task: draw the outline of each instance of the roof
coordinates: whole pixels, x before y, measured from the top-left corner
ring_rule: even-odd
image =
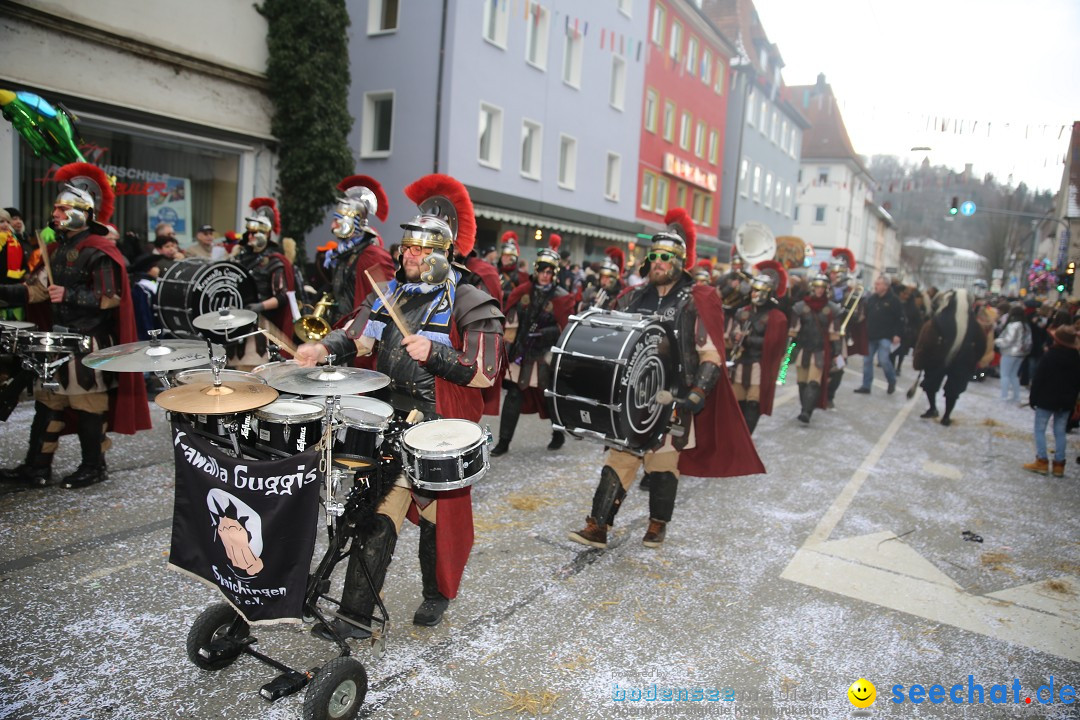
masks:
[[[801,156],[803,160],[848,159],[854,162],[864,173],[869,174],[860,156],[855,152],[846,129],[839,106],[830,86],[825,81],[824,74],[819,74],[817,85],[791,86],[783,88],[783,96],[806,117],[810,124],[809,128],[804,131],[802,139]]]
[[[783,67],[784,63],[777,46],[769,41],[755,8],[752,0],[703,0],[701,11],[724,36],[730,40],[740,53],[744,53],[749,63],[757,72],[772,76],[773,67]],[[762,47],[766,48],[769,59],[769,68],[763,68],[760,62],[760,51]]]
[[[973,251],[961,248],[950,247],[940,242],[930,238],[911,238],[903,242],[903,247],[915,247],[942,254],[952,255],[961,258],[976,260],[987,261],[985,257]]]

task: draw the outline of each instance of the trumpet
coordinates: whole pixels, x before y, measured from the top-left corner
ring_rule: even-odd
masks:
[[[303,316],[295,325],[294,332],[303,342],[317,342],[323,339],[330,333],[332,328],[329,322],[323,317],[329,308],[336,303],[330,293],[324,293],[314,307],[311,313]],[[304,308],[312,308],[308,304]]]

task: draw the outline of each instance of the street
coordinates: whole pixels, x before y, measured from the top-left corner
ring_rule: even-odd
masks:
[[[970,385],[947,428],[921,418],[925,397],[904,398],[915,374],[908,368],[890,397],[879,372],[871,395],[854,395],[862,370],[855,360],[838,392],[836,410],[815,412],[809,427],[798,423],[794,377],[778,393],[775,414],[762,420],[754,435],[767,475],[729,479],[683,478],[666,542],[655,551],[640,544],[648,518],[647,494],[633,488],[622,507],[606,552],[571,543],[566,532],[582,527],[599,476],[602,449],[591,442],[569,440],[560,451],[548,452],[549,426],[526,415],[510,450],[473,489],[476,541],[460,591],[441,625],[430,630],[410,624],[421,593],[416,527],[405,524],[384,590],[392,624],[385,656],[376,660],[367,644],[354,645],[371,681],[361,716],[379,718],[505,718],[541,714],[554,718],[851,717],[848,687],[863,677],[878,689],[873,718],[1080,718],[1065,686],[1080,685],[1080,468],[1074,462],[1080,446],[1071,435],[1065,478],[1035,476],[1019,468],[1033,457],[1031,409],[1000,402],[995,378]],[[0,605],[0,718],[86,720],[170,718],[290,719],[301,717],[303,692],[270,705],[257,692],[277,672],[245,655],[217,673],[199,670],[185,656],[185,637],[197,613],[218,600],[209,588],[167,569],[174,479],[167,424],[162,409],[152,405],[155,429],[133,436],[113,435],[109,482],[83,490],[1,488]],[[333,658],[333,646],[308,635],[309,624],[254,628],[261,651],[303,670]],[[23,403],[2,427],[0,466],[22,460],[33,403]],[[78,463],[78,441],[64,437],[53,470],[64,475]],[[919,696],[913,686],[962,686],[954,699]],[[969,682],[986,689],[982,704],[969,704]],[[1007,704],[990,689],[1005,685]],[[484,418],[495,432],[499,418]]]

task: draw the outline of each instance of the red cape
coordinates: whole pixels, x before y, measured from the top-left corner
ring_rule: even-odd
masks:
[[[527,388],[522,391],[523,396],[521,414],[537,414],[543,419],[548,419],[547,403],[543,393],[544,388]],[[576,305],[573,294],[567,294],[552,298],[553,313],[560,330],[564,330]],[[504,315],[508,315],[510,309],[514,307],[524,295],[531,293],[533,286],[531,280],[518,285],[512,292],[504,306]],[[522,332],[520,326],[517,331]]]
[[[282,331],[284,338],[292,342],[294,333],[291,304],[287,302],[283,306],[276,309],[270,319]],[[278,259],[284,264],[286,287],[286,291],[295,291],[295,277],[292,264],[283,254],[274,252],[269,255]]]
[[[786,315],[778,309],[771,309],[768,315],[766,332],[763,344],[761,360],[760,411],[765,415],[771,415],[775,395],[777,375],[788,345],[788,323]]]
[[[145,383],[141,373],[121,372],[119,380],[118,392],[109,392],[108,430],[124,434],[133,434],[138,431],[151,428],[151,424]],[[121,301],[117,311],[117,329],[119,345],[138,341],[129,281],[124,258],[116,245],[97,235],[89,235],[75,246],[81,251],[85,246],[104,252],[119,268]]]
[[[481,280],[485,291],[498,302],[501,302],[502,293],[500,277],[498,271],[490,264],[477,257],[473,256],[466,259],[465,265],[468,270],[478,276]],[[483,415],[499,415],[502,384],[502,374],[497,374],[493,386],[481,390],[484,401]]]
[[[724,322],[722,300],[713,286],[697,285],[692,290],[693,301],[711,339],[721,355],[721,377],[706,400],[704,409],[695,416],[696,447],[680,452],[679,465],[680,473],[701,477],[729,477],[765,473],[765,468],[759,457],[733,392],[729,375],[724,369]]]
[[[440,492],[438,496],[436,531],[436,577],[439,590],[447,599],[456,597],[460,583],[474,540],[471,500],[471,486],[456,490]],[[461,386],[435,376],[436,411],[441,417],[464,419],[479,423],[483,411],[483,401],[480,389]],[[462,339],[455,323],[451,326],[451,344],[457,350],[462,350]],[[411,522],[418,524],[420,517],[415,503],[410,505],[407,516]]]

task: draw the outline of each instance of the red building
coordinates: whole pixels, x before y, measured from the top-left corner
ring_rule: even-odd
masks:
[[[694,4],[685,0],[651,0],[649,36],[643,100],[638,186],[637,218],[648,224],[660,226],[667,210],[673,207],[685,207],[698,226],[700,255],[712,255],[716,245],[728,92],[727,84],[729,61],[737,52]]]

